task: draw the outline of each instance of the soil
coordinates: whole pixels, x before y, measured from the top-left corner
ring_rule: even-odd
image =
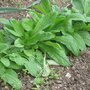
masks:
[[[40,86],[39,90],[90,90],[90,48],[86,48],[88,49],[84,52],[83,51],[79,57],[73,57],[72,55],[69,57],[71,62],[74,64],[70,67],[66,68],[58,66],[51,66],[51,69],[54,69],[55,73],[56,74],[60,77],[57,79],[52,79],[48,78],[44,84]],[[30,82],[33,80],[33,77],[22,72],[19,72],[18,75],[22,82],[22,86],[21,90],[38,90],[36,89],[31,89],[36,87]],[[0,0],[0,7],[16,7],[20,6],[18,7],[26,6],[31,3],[31,0],[23,0],[23,3],[22,0]],[[7,18],[14,18],[19,19],[17,18],[21,19],[21,18],[26,16],[27,15],[26,12],[21,12],[19,13],[1,14],[0,17]],[[0,90],[12,90],[10,86],[6,84],[1,80],[0,81]],[[17,5],[17,2],[21,3],[19,4],[21,5]],[[59,0],[56,0],[56,2],[60,2]],[[60,3],[59,3],[59,5],[63,5]],[[65,4],[66,6],[66,3]]]

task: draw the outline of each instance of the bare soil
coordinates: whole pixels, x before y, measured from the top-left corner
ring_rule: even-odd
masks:
[[[83,51],[79,57],[73,57],[72,55],[69,57],[71,62],[74,64],[70,67],[66,68],[58,66],[51,66],[51,69],[54,69],[56,74],[58,74],[59,78],[55,80],[56,79],[50,79],[48,78],[44,84],[40,86],[39,90],[90,90],[90,48],[86,48],[88,49],[84,52]],[[29,5],[31,2],[31,0],[0,0],[0,7],[20,7]],[[22,72],[19,72],[18,75],[22,82],[22,86],[21,90],[38,90],[36,89],[31,89],[36,87],[30,82],[33,80],[33,77]],[[5,18],[14,18],[19,19],[17,18],[21,19],[21,18],[26,16],[27,15],[26,12],[21,12],[19,13],[15,13],[1,14],[0,17]],[[1,80],[0,81],[0,90],[12,90],[10,86],[6,84]],[[62,2],[59,2],[62,0],[56,0],[57,3],[58,1],[61,8]],[[65,6],[66,4],[67,6],[67,4],[63,2]],[[17,3],[18,2],[20,3]]]

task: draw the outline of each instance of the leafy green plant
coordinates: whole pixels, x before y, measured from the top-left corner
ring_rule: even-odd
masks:
[[[67,56],[66,51],[67,50],[76,56],[77,56],[81,53],[80,52],[85,50],[86,49],[86,45],[89,46],[90,46],[90,33],[89,35],[90,26],[89,19],[86,18],[90,18],[87,14],[85,15],[84,13],[78,12],[76,11],[80,9],[79,8],[75,8],[76,3],[75,0],[72,0],[73,7],[70,9],[69,9],[66,7],[61,10],[60,10],[58,6],[56,5],[51,4],[50,0],[41,0],[41,3],[37,5],[35,3],[32,7],[32,9],[30,9],[28,13],[31,15],[31,18],[23,18],[22,20],[18,20],[12,19],[11,20],[3,19],[1,17],[0,22],[2,24],[4,24],[3,30],[0,30],[0,68],[1,66],[0,75],[1,79],[10,84],[13,88],[20,89],[22,84],[18,77],[15,71],[18,70],[26,69],[28,72],[28,73],[37,78],[34,81],[35,84],[41,84],[42,81],[43,83],[43,79],[40,77],[47,77],[50,73],[51,72],[49,66],[49,64],[59,65],[67,67],[71,65],[71,64]]]

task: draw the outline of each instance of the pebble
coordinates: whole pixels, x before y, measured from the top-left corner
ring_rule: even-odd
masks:
[[[68,79],[71,78],[71,74],[69,73],[68,73],[64,76],[67,77]]]

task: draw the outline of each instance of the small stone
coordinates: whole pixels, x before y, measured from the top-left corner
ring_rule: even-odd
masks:
[[[8,86],[5,86],[5,90],[9,90]]]
[[[31,15],[27,14],[26,17],[29,17]]]
[[[69,73],[68,73],[65,75],[68,79],[71,78],[71,74]]]
[[[61,80],[57,80],[56,82],[57,84],[61,84],[63,82]]]

